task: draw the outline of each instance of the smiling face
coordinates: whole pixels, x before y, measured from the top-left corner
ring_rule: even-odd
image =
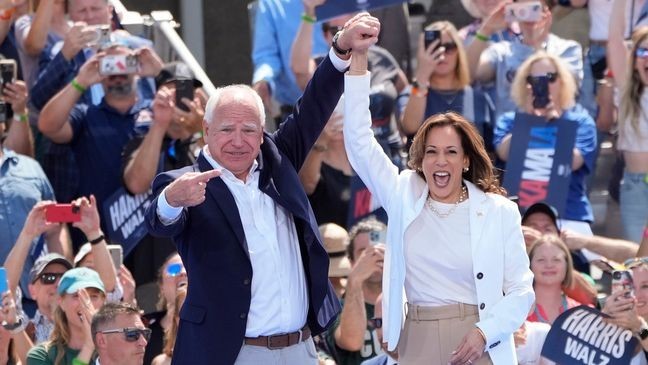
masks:
[[[567,259],[564,252],[557,246],[549,242],[545,242],[538,245],[533,252],[533,256],[531,259],[531,269],[534,274],[534,278],[536,285],[555,286],[562,286],[564,280],[567,274]]]
[[[50,284],[44,284],[39,278],[28,286],[31,295],[37,303],[39,311],[45,315],[50,316],[56,306],[58,297],[57,292],[57,288],[61,275],[67,271],[67,267],[58,263],[50,263],[42,270],[42,274],[57,274],[56,281]]]
[[[468,157],[464,152],[460,137],[455,128],[448,125],[431,128],[425,139],[424,153],[422,163],[422,170],[428,185],[431,197],[437,201],[447,203],[454,203],[458,200],[461,193],[462,179],[462,169],[469,166],[469,161]]]
[[[634,293],[636,300],[636,309],[638,314],[643,317],[648,317],[648,266],[643,264],[632,269],[632,273],[634,289]]]
[[[124,333],[97,333],[97,347],[100,352],[101,362],[103,364],[142,365],[144,360],[144,355],[147,341],[142,334],[136,341],[131,342],[126,340]],[[137,328],[142,329],[146,328],[138,315],[128,314],[120,314],[115,317],[114,321],[107,329]]]
[[[641,81],[644,85],[648,85],[648,56],[644,57],[638,57],[635,52],[634,58],[635,56],[634,63],[634,67],[638,74]],[[648,49],[648,37],[639,44],[638,48]]]
[[[168,305],[173,305],[179,288],[187,285],[187,274],[181,259],[179,255],[173,255],[165,264],[162,275],[161,291]],[[177,269],[178,265],[180,265],[180,269]]]
[[[224,92],[214,110],[211,123],[204,121],[204,138],[208,145],[212,158],[242,181],[245,181],[253,162],[257,157],[260,151],[260,147],[263,142],[263,128],[257,102],[250,92],[240,89],[231,89]]]

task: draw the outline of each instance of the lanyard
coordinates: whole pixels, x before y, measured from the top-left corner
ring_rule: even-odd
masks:
[[[539,322],[545,323],[549,323],[547,318],[546,318],[542,315],[538,309],[539,305],[536,304],[536,305],[534,309],[534,313],[536,316]],[[568,309],[568,305],[567,302],[566,297],[563,293],[562,298],[562,310],[559,312],[562,313]]]

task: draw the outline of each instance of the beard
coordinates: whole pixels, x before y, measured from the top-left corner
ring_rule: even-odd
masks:
[[[105,86],[105,90],[106,94],[115,97],[119,98],[126,97],[130,96],[132,93],[134,88],[132,83],[125,82],[117,84]]]

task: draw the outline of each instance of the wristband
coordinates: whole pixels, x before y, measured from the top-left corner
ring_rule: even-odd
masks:
[[[13,116],[13,120],[17,122],[26,122],[28,121],[28,117],[27,113],[23,113],[21,114],[14,114]]]
[[[411,90],[411,95],[417,97],[426,97],[428,93],[428,88],[426,87],[421,87],[417,80],[413,80],[411,84],[412,85]]]
[[[89,240],[89,242],[91,245],[95,245],[105,240],[105,236],[106,235],[102,234],[100,236],[95,239],[91,240]]]
[[[10,20],[12,17],[15,11],[15,8],[11,8],[9,9],[5,9],[0,12],[0,19],[3,20]]]
[[[75,357],[75,358],[72,359],[72,361],[71,365],[90,365],[87,363],[82,361]]]
[[[491,39],[487,36],[479,32],[476,32],[474,36],[474,38],[483,42],[489,42],[490,40]]]
[[[85,93],[86,89],[86,88],[81,85],[80,85],[76,79],[73,79],[71,82],[72,87],[80,93],[82,94]]]
[[[301,20],[307,23],[314,24],[317,20],[316,18],[305,13],[302,13],[301,16]]]

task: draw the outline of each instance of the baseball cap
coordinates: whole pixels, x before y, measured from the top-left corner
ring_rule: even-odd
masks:
[[[558,221],[558,213],[556,209],[552,206],[546,203],[542,202],[538,202],[531,205],[524,213],[522,217],[523,225],[527,218],[533,214],[538,213],[542,213],[550,217],[557,230],[559,230]]]
[[[63,256],[57,253],[49,253],[45,255],[38,258],[34,264],[30,271],[29,276],[30,283],[34,283],[43,272],[44,270],[49,264],[56,263],[63,265],[67,270],[72,269],[72,264]]]
[[[338,225],[333,223],[328,223],[319,226],[320,234],[323,240],[324,246],[329,256],[329,268],[328,277],[344,277],[348,276],[351,270],[351,265],[347,254],[348,238],[348,234],[346,230]]]
[[[91,244],[88,242],[81,246],[77,254],[74,258],[74,267],[78,266],[79,262],[80,262],[90,253],[92,249]]]
[[[194,88],[203,87],[203,83],[196,79],[190,69],[185,63],[179,61],[175,61],[166,64],[160,72],[155,78],[156,85],[158,89],[163,85],[167,83],[173,82],[177,80],[193,80]]]
[[[60,279],[57,290],[58,294],[71,294],[76,293],[79,289],[90,288],[95,288],[100,290],[105,293],[105,287],[97,272],[88,268],[83,267],[79,268],[74,268],[67,271]]]

